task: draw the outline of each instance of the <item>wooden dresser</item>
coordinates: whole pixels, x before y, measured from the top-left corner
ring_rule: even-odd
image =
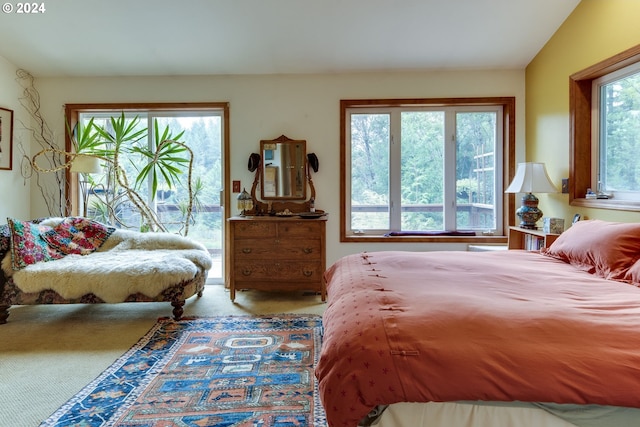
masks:
[[[315,219],[305,219],[293,217],[252,216],[254,217],[234,217],[229,219],[230,245],[230,261],[229,276],[231,301],[235,300],[236,290],[249,289],[277,291],[311,291],[320,293],[322,301],[326,301],[326,288],[322,277],[326,266],[326,248],[325,243],[326,217]]]

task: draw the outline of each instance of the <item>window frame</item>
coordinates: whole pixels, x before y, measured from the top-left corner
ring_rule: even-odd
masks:
[[[591,190],[602,191],[599,184],[602,180],[603,170],[603,145],[606,140],[606,133],[602,127],[602,122],[606,120],[605,113],[602,108],[604,103],[603,99],[604,87],[612,83],[616,82],[632,75],[640,75],[640,62],[636,62],[597,78],[592,81],[592,104],[599,108],[592,108],[592,134],[598,137],[592,138],[593,148],[593,166],[592,175],[595,179],[592,180]],[[640,190],[611,191],[605,188],[604,192],[613,194],[615,199],[623,200],[640,203]],[[604,158],[606,159],[607,152],[604,152]]]
[[[594,107],[593,94],[593,83],[596,79],[624,68],[632,64],[640,62],[640,44],[571,75],[569,79],[569,103],[570,137],[569,200],[571,206],[616,210],[635,211],[640,211],[640,202],[628,200],[604,199],[585,199],[586,189],[592,187],[595,180],[594,158],[594,146],[592,116]]]
[[[502,212],[497,210],[496,215],[503,215],[502,230],[496,230],[496,235],[460,236],[385,236],[378,234],[355,235],[347,234],[349,217],[347,197],[349,193],[347,175],[350,171],[348,167],[350,163],[347,157],[348,150],[347,145],[347,127],[350,122],[348,112],[359,108],[368,109],[379,108],[418,107],[455,107],[498,106],[502,108],[502,133],[503,137],[502,154],[503,158],[502,171],[502,177],[496,175],[496,179],[503,179],[503,189],[513,176],[515,169],[515,97],[484,97],[480,98],[429,98],[407,99],[356,99],[340,101],[340,242],[412,242],[505,243],[508,227],[514,224],[513,215],[509,214],[515,211],[515,195],[503,193],[502,206]]]

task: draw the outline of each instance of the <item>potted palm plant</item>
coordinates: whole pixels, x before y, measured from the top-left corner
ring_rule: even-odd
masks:
[[[106,223],[127,227],[131,226],[122,215],[127,210],[134,212],[133,218],[139,218],[139,227],[144,230],[167,231],[167,225],[158,216],[153,206],[159,187],[171,191],[177,183],[187,181],[187,200],[183,200],[178,206],[181,216],[179,232],[186,235],[191,221],[194,201],[202,184],[192,184],[192,172],[193,152],[180,139],[184,132],[174,135],[168,127],[160,129],[157,122],[154,122],[152,145],[147,143],[148,128],[141,126],[139,117],[126,118],[124,112],[119,116],[110,118],[106,125],[98,125],[92,117],[86,124],[78,123],[74,129],[69,129],[74,151],[71,164],[84,156],[99,160],[103,167],[103,174],[87,175],[88,187],[86,194],[90,194],[91,216]]]

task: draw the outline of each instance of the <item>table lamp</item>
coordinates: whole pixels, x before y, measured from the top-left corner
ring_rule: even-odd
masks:
[[[237,197],[238,209],[242,210],[241,211],[240,216],[245,216],[247,211],[253,209],[253,200],[250,194],[243,188],[243,190]]]
[[[87,178],[88,174],[95,173],[101,173],[102,170],[100,162],[100,158],[94,156],[78,154],[73,160],[70,168],[70,172],[82,174],[82,178],[79,182],[81,191],[83,195],[83,216],[87,218],[88,210],[88,198],[90,190],[88,186],[89,183]]]
[[[556,193],[558,190],[551,181],[547,173],[544,163],[526,162],[528,163],[519,163],[515,176],[505,193],[526,193],[522,198],[522,206],[515,212],[520,219],[520,227],[527,229],[536,229],[536,222],[543,216],[543,212],[538,208],[538,198],[533,193]]]

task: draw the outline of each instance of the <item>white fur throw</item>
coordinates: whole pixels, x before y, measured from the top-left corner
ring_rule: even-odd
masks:
[[[107,303],[123,302],[127,296],[138,292],[153,298],[165,289],[181,282],[193,279],[200,270],[209,270],[212,266],[210,255],[204,246],[186,237],[168,233],[143,233],[117,229],[97,251],[88,255],[68,255],[58,260],[33,264],[17,271],[11,269],[11,252],[7,253],[2,262],[2,268],[7,276],[12,276],[15,285],[25,292],[34,293],[49,289],[56,291],[64,298],[77,298],[91,292]]]

